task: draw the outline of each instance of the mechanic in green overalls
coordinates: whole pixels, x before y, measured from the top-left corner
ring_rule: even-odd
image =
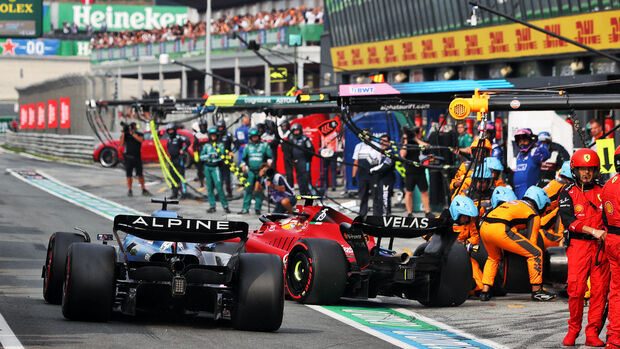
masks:
[[[211,213],[216,212],[216,203],[214,189],[217,189],[217,198],[221,203],[226,213],[231,213],[223,189],[219,167],[224,153],[224,145],[221,143],[217,143],[218,135],[217,127],[213,126],[208,129],[209,142],[204,145],[200,153],[200,160],[205,164],[204,169],[207,190],[210,207],[206,212]]]
[[[255,186],[258,181],[259,183],[259,172],[261,164],[262,164],[273,158],[271,149],[268,144],[260,141],[259,129],[253,128],[249,132],[249,137],[250,141],[243,150],[241,168],[245,172],[247,168],[247,184],[243,199],[243,207],[239,214],[248,214],[252,197],[255,199],[255,212],[257,215],[261,215],[261,210],[263,198],[263,194],[262,190],[255,191]]]

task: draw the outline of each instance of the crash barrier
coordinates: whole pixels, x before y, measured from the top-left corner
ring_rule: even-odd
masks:
[[[95,145],[95,141],[94,137],[77,135],[63,135],[39,133],[13,132],[9,130],[6,134],[6,144],[10,147],[19,149],[39,154],[76,160],[92,161],[93,157],[93,150]]]

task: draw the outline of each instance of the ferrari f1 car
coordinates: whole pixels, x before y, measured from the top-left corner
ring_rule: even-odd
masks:
[[[372,298],[378,295],[395,296],[417,300],[425,306],[457,306],[465,301],[471,288],[472,275],[470,258],[464,246],[456,241],[456,235],[444,219],[389,217],[358,217],[353,220],[329,207],[312,205],[312,200],[306,200],[305,206],[298,206],[298,212],[293,215],[285,214],[270,214],[261,216],[262,228],[250,234],[246,246],[247,252],[264,252],[279,255],[285,263],[285,288],[288,296],[302,303],[333,304],[343,297]],[[421,237],[428,234],[432,235],[431,242],[420,245],[414,252],[397,252],[392,249],[393,238],[410,238]],[[390,240],[388,248],[381,247],[381,241]]]
[[[183,314],[211,313],[214,319],[230,319],[235,328],[243,330],[274,331],[280,327],[283,315],[284,291],[283,262],[275,255],[242,253],[248,236],[248,224],[244,222],[220,221],[180,218],[176,212],[167,210],[167,205],[179,202],[153,199],[164,206],[151,216],[117,215],[114,220],[113,234],[98,234],[98,240],[103,240],[103,244],[90,243],[88,232],[79,233],[56,232],[50,237],[43,273],[44,283],[43,292],[46,302],[62,305],[63,315],[68,319],[99,321],[108,321],[113,310],[132,315],[139,311],[176,311]],[[106,243],[114,239],[118,242],[117,248]],[[239,243],[221,242],[230,239],[240,239]],[[119,236],[120,232],[127,233],[123,240]]]

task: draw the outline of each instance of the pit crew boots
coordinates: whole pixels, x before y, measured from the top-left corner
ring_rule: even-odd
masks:
[[[585,345],[588,346],[597,347],[601,347],[605,346],[605,342],[599,339],[598,334],[595,332],[592,333],[586,332],[586,338]]]
[[[569,331],[566,335],[564,339],[562,344],[565,346],[575,346],[575,342],[577,337],[579,336],[579,332]]]

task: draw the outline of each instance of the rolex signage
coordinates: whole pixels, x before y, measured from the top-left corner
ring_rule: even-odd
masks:
[[[89,24],[96,30],[100,30],[104,28],[109,31],[140,30],[144,29],[148,30],[161,28],[176,24],[183,25],[187,20],[188,8],[181,6],[140,6],[118,5],[84,5],[65,3],[58,3],[51,6],[58,5],[57,19],[52,18],[52,22],[60,29],[65,21],[70,25],[74,23],[83,31]]]
[[[42,30],[43,9],[42,0],[0,0],[0,37],[22,38],[23,37],[40,37]]]

